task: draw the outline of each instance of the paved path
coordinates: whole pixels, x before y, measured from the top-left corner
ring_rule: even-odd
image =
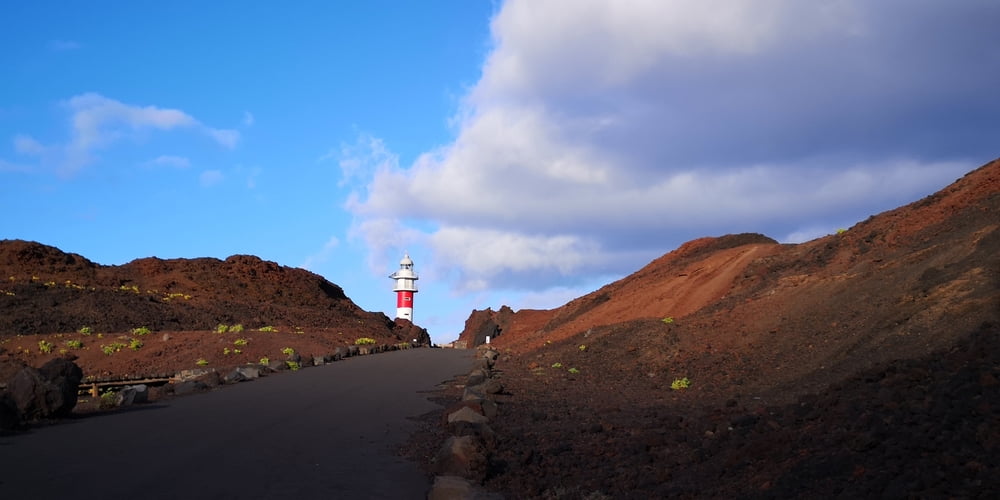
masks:
[[[0,499],[98,498],[187,499],[319,499],[422,499],[431,485],[416,465],[394,455],[394,450],[417,428],[415,423],[406,419],[439,408],[418,391],[434,389],[439,383],[470,371],[472,352],[448,349],[414,349],[353,358],[323,366],[268,377],[203,394],[187,396],[129,411],[69,421],[20,435],[0,437]]]

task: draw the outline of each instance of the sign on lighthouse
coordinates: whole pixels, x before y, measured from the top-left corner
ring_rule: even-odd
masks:
[[[412,322],[413,318],[413,306],[414,294],[417,292],[416,281],[419,278],[413,270],[413,262],[408,255],[408,253],[404,253],[404,257],[400,262],[400,269],[389,276],[390,278],[395,280],[394,290],[397,296],[397,310],[396,317],[406,319]]]

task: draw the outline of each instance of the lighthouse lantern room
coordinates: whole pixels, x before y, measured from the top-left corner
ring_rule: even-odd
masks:
[[[419,278],[413,270],[413,262],[406,252],[403,258],[400,262],[400,269],[389,276],[390,278],[395,280],[394,290],[397,297],[397,310],[396,317],[406,319],[412,322],[413,318],[413,306],[414,294],[418,291],[416,285],[416,280]]]

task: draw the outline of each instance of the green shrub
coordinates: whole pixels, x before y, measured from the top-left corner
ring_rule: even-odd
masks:
[[[272,326],[264,326],[259,329],[260,332],[278,332],[278,329]]]
[[[141,326],[143,327],[134,328],[131,330],[132,334],[139,336],[142,336],[147,335],[151,333],[151,330],[145,326]]]
[[[72,349],[78,349],[82,348],[82,342],[79,340],[68,340],[64,342],[66,346]]]
[[[129,348],[133,350],[139,350],[142,346],[143,348],[143,343],[140,339],[136,338],[134,338],[130,340]]]
[[[261,365],[265,365],[265,366],[269,365],[270,362],[269,358],[265,356],[265,357],[260,358],[259,363]]]
[[[673,318],[668,316],[668,317],[663,318],[662,321],[663,322],[666,324],[670,324],[674,322],[674,320]]]
[[[293,361],[286,361],[286,364],[290,370],[295,371],[299,370],[301,367],[300,363]]]
[[[52,343],[45,340],[42,340],[38,342],[39,351],[42,353],[51,353],[54,346]]]
[[[219,324],[215,329],[216,332],[222,334],[220,333],[225,333],[229,330],[229,326],[224,324]]]
[[[280,351],[287,356],[291,356],[295,354],[295,350],[289,347],[285,347]]]
[[[197,365],[200,366],[204,366],[208,364],[208,361],[203,358],[199,358],[196,362]]]
[[[239,338],[234,341],[234,345],[239,346],[245,346],[248,344],[248,340],[243,338]]]
[[[671,384],[671,390],[677,390],[686,389],[690,387],[691,381],[686,377],[679,379],[675,379]]]
[[[577,348],[582,352],[587,350],[587,346],[585,345],[581,345]]]
[[[238,333],[243,331],[244,329],[243,325],[241,324],[232,325],[229,329],[230,332]]]
[[[366,337],[364,337],[356,339],[355,344],[356,345],[373,345],[377,343],[375,339]]]
[[[555,363],[550,366],[553,368],[561,368],[563,367],[562,363],[558,362]]]
[[[84,326],[80,328],[78,332],[83,335],[90,335],[92,332],[92,328],[88,326]]]
[[[117,398],[117,393],[110,389],[106,389],[100,396],[99,408],[103,409],[107,409],[116,407],[118,403]]]
[[[225,347],[223,351],[224,356],[225,355],[229,355],[231,352],[230,348],[229,347]]]
[[[123,343],[115,342],[110,344],[104,345],[102,344],[100,347],[103,353],[107,355],[111,355],[122,350],[124,348],[129,346]]]
[[[574,367],[572,367],[568,369],[568,373],[572,374],[576,374],[580,373],[580,370],[579,370]]]

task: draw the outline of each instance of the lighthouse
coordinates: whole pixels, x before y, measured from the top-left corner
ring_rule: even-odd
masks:
[[[413,306],[414,294],[418,291],[416,285],[416,280],[419,278],[413,270],[413,262],[406,252],[403,258],[400,262],[400,269],[389,276],[390,278],[395,280],[394,290],[397,297],[397,310],[396,317],[406,319],[412,322],[413,318]]]

